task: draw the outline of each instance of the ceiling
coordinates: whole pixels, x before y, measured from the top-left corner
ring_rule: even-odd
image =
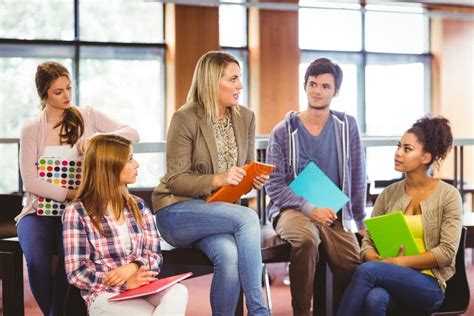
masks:
[[[365,0],[365,3],[370,4],[384,4],[391,3],[389,4],[400,3],[414,3],[431,4],[444,5],[459,6],[463,6],[474,7],[474,0],[411,0],[413,1],[407,0]],[[364,1],[362,0],[331,0],[336,2],[355,3],[359,3]],[[314,1],[317,2],[317,0]]]
[[[474,7],[474,0],[430,0],[400,1],[383,1],[371,0],[373,1],[368,0],[367,3],[371,3],[390,2],[395,2],[416,3],[430,4],[447,5],[457,5]]]

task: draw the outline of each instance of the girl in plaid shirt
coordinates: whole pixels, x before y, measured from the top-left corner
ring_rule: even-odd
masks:
[[[136,181],[138,163],[134,160],[131,142],[122,137],[114,135],[98,135],[91,139],[85,155],[83,178],[76,200],[69,204],[63,216],[63,239],[65,255],[65,269],[69,283],[79,288],[88,308],[90,315],[112,315],[129,312],[135,315],[184,315],[188,297],[187,290],[182,284],[177,284],[167,290],[154,295],[117,302],[108,302],[108,298],[126,290],[136,288],[153,281],[160,271],[162,260],[158,233],[151,212],[142,199],[129,194],[126,185]]]

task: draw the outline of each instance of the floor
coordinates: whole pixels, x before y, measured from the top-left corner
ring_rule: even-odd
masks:
[[[269,271],[273,281],[271,288],[271,292],[273,312],[273,316],[282,316],[291,315],[290,296],[289,286],[285,285],[284,282],[287,275],[285,264],[269,264]],[[192,316],[211,315],[211,311],[208,298],[211,279],[211,275],[204,276],[184,281],[183,282],[188,288],[190,295],[186,316]],[[27,277],[25,274],[25,316],[41,316],[42,314],[32,296],[28,283]],[[471,291],[471,301],[469,309],[465,315],[474,315],[474,265],[469,265],[468,270],[468,275]],[[0,315],[3,315],[3,310],[1,300],[0,301]],[[1,287],[0,289],[0,298],[1,296]]]

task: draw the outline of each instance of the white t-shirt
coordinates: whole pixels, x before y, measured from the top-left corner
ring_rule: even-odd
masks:
[[[121,225],[117,224],[117,229],[119,234],[119,238],[122,243],[123,246],[125,251],[125,254],[127,254],[131,253],[131,238],[129,232],[127,223],[124,220],[124,223],[120,224]]]

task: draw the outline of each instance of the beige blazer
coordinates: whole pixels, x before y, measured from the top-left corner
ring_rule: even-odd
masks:
[[[167,135],[166,150],[167,172],[153,192],[152,199],[154,213],[167,206],[178,202],[193,199],[205,199],[212,193],[211,182],[217,167],[217,147],[212,125],[207,123],[203,106],[192,102],[183,106],[177,111],[173,115]],[[237,165],[242,166],[254,160],[255,124],[255,114],[249,109],[239,105],[239,112],[231,107],[231,115],[238,151]]]

